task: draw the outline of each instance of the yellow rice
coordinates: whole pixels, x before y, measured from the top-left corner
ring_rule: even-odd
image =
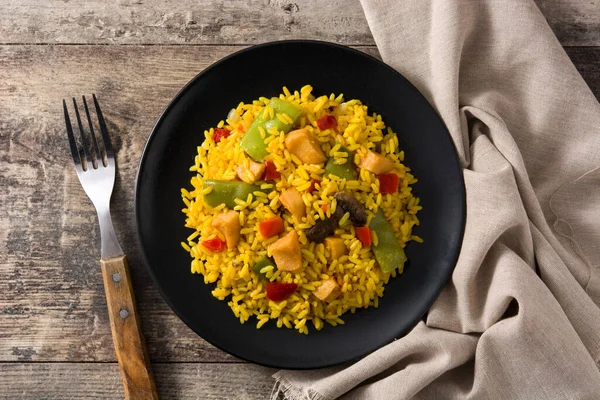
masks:
[[[233,180],[237,166],[248,164],[249,158],[239,146],[239,142],[258,114],[266,107],[270,116],[287,123],[292,119],[286,114],[275,114],[267,98],[262,97],[250,103],[240,103],[235,109],[235,117],[220,121],[217,126],[231,131],[230,136],[216,144],[213,140],[213,128],[204,132],[205,140],[197,149],[194,165],[189,170],[196,173],[191,179],[191,190],[181,189],[187,226],[195,231],[181,245],[192,256],[191,273],[204,275],[205,284],[214,284],[213,296],[226,302],[242,324],[255,316],[257,329],[273,319],[276,326],[289,328],[307,334],[310,326],[320,331],[326,323],[334,326],[345,323],[341,316],[348,311],[354,313],[357,308],[377,307],[389,280],[402,270],[385,273],[378,266],[370,247],[363,248],[345,214],[334,234],[342,238],[347,248],[347,254],[333,260],[324,245],[307,241],[305,232],[318,219],[335,212],[336,202],[332,195],[341,190],[357,195],[370,218],[380,207],[393,227],[397,238],[403,247],[410,241],[422,242],[421,238],[412,234],[412,227],[419,224],[417,213],[421,208],[418,197],[413,196],[411,187],[417,180],[403,163],[404,154],[399,148],[398,138],[377,113],[369,114],[366,106],[356,99],[344,102],[343,95],[313,96],[311,86],[307,85],[292,93],[285,86],[280,98],[300,106],[305,112],[298,122],[317,137],[325,154],[332,156],[337,164],[345,163],[349,154],[340,150],[339,143],[354,153],[354,163],[358,162],[367,149],[376,149],[395,164],[394,172],[400,177],[400,187],[397,195],[379,194],[379,182],[375,174],[361,168],[356,180],[343,180],[333,176],[323,177],[323,165],[306,165],[285,149],[283,132],[261,132],[266,138],[270,154],[266,159],[274,162],[282,178],[275,183],[275,189],[267,195],[261,192],[236,201],[235,210],[239,212],[241,234],[237,248],[215,253],[210,252],[201,245],[202,241],[223,236],[209,224],[225,208],[224,204],[212,209],[203,203],[203,196],[211,190],[203,188],[203,179]],[[285,301],[273,302],[266,297],[264,280],[251,270],[254,264],[269,253],[268,246],[279,237],[263,240],[258,232],[258,223],[278,215],[282,207],[278,194],[293,186],[303,194],[307,215],[300,221],[288,213],[282,213],[286,232],[294,229],[298,232],[304,266],[300,272],[284,272],[268,266],[261,270],[269,280],[298,284],[298,290]],[[311,293],[323,282],[334,277],[342,292],[335,300],[328,302],[320,300]],[[337,132],[329,129],[319,133],[316,121],[327,114],[335,115],[338,122]],[[314,178],[320,180],[320,191],[306,192]],[[262,188],[271,188],[273,183],[263,183]],[[321,207],[326,204],[330,206],[325,214]],[[376,243],[378,239],[375,233],[372,240]]]

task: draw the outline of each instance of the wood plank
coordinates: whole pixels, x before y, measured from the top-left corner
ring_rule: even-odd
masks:
[[[58,400],[63,399],[112,399],[123,398],[123,390],[119,375],[118,365],[113,363],[6,363],[0,365],[0,391],[2,398],[17,399],[49,398]],[[159,398],[164,399],[267,399],[274,383],[271,377],[275,370],[250,364],[224,364],[170,363],[170,364],[154,364]]]
[[[112,213],[116,232],[128,256],[144,334],[153,361],[230,361],[234,359],[200,339],[175,316],[152,285],[142,264],[134,233],[133,199],[136,169],[147,136],[155,120],[184,83],[211,63],[235,50],[229,47],[198,47],[46,46],[5,46],[0,49],[0,226],[0,360],[115,361],[99,262],[99,232],[95,211],[79,184],[69,155],[60,100],[75,95],[96,93],[100,99],[117,154],[118,174],[112,201]]]
[[[567,53],[578,70],[596,97],[596,98],[600,100],[600,47],[564,47]]]
[[[44,43],[173,44],[251,44],[284,39],[319,39],[351,44],[374,44],[359,0],[298,0],[294,1],[280,0],[215,0],[199,2],[195,0],[166,1],[162,0],[119,0],[108,2],[99,2],[92,0],[73,0],[66,2],[62,0],[24,0],[16,2],[3,2],[0,6],[0,37],[3,43]]]
[[[355,45],[374,45],[359,0],[240,0],[236,1],[222,0],[203,1],[183,0],[172,2],[161,0],[118,0],[110,2],[99,2],[91,0],[23,0],[0,3],[0,39],[2,43],[42,43],[63,44],[67,43],[106,44],[252,44],[281,39],[319,39]],[[600,3],[586,0],[535,0],[563,45],[576,46],[600,46]]]
[[[551,27],[563,46],[600,46],[600,2],[587,0],[534,0],[548,21]]]
[[[0,214],[0,361],[115,361],[99,264],[99,233],[94,209],[81,188],[72,166],[64,130],[60,101],[73,95],[95,93],[99,96],[117,151],[118,175],[113,200],[113,217],[117,234],[128,255],[144,333],[153,362],[176,361],[233,362],[237,360],[201,340],[174,315],[153,286],[142,264],[134,233],[133,199],[135,175],[143,146],[154,121],[178,90],[191,78],[208,65],[240,47],[229,46],[23,46],[0,46]],[[600,95],[600,47],[583,49],[571,48],[567,50],[596,94]],[[367,52],[377,55],[374,47],[360,47]]]

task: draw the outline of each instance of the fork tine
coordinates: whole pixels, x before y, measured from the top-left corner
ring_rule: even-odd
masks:
[[[92,94],[97,116],[98,118],[101,133],[102,137],[107,160],[109,162],[114,159],[114,155],[108,132],[105,121],[95,94]]]
[[[89,110],[85,96],[82,96],[85,111],[87,118],[91,136],[92,138],[93,146],[95,154],[95,158],[93,154],[91,158],[96,160],[98,164],[102,161],[105,167],[106,166],[104,163],[103,158],[101,154],[97,140],[93,126],[93,125]]]
[[[80,155],[78,150],[76,141],[74,135],[71,122],[69,116],[67,105],[65,100],[63,98],[63,104],[64,114],[67,131],[68,138],[71,152],[73,160],[76,166],[77,167],[81,168],[81,162]]]
[[[88,144],[85,136],[83,127],[75,98],[73,98],[73,103],[77,121],[79,129],[82,142],[83,151],[86,159],[86,165],[84,169],[85,170],[92,168],[94,168],[91,159]]]

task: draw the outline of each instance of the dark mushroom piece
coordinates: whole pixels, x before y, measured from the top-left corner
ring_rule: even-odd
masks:
[[[330,217],[323,220],[318,220],[313,227],[309,228],[305,232],[308,239],[313,242],[319,243],[323,242],[325,238],[332,235],[335,230],[338,226],[340,220],[344,214],[342,210],[338,208],[334,214]]]
[[[367,221],[367,216],[363,208],[353,196],[345,192],[337,192],[334,196],[337,202],[336,212],[330,217],[323,220],[318,220],[314,226],[306,230],[305,232],[308,239],[313,242],[320,243],[324,241],[326,237],[330,236],[333,234],[345,212],[348,212],[350,221],[356,226],[364,226]]]
[[[337,202],[336,210],[340,208],[345,212],[348,212],[350,221],[356,226],[364,226],[367,221],[367,216],[364,210],[364,208],[353,196],[346,192],[337,192],[334,196]]]

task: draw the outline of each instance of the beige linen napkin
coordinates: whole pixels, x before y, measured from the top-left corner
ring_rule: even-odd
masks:
[[[425,1],[361,0],[383,60],[403,74],[428,98],[445,122],[456,145],[464,171],[467,195],[467,225],[462,249],[454,274],[426,317],[408,335],[350,365],[315,371],[281,371],[275,374],[274,398],[281,394],[290,399],[459,399],[600,399],[600,105],[577,72],[532,0],[429,0]]]

